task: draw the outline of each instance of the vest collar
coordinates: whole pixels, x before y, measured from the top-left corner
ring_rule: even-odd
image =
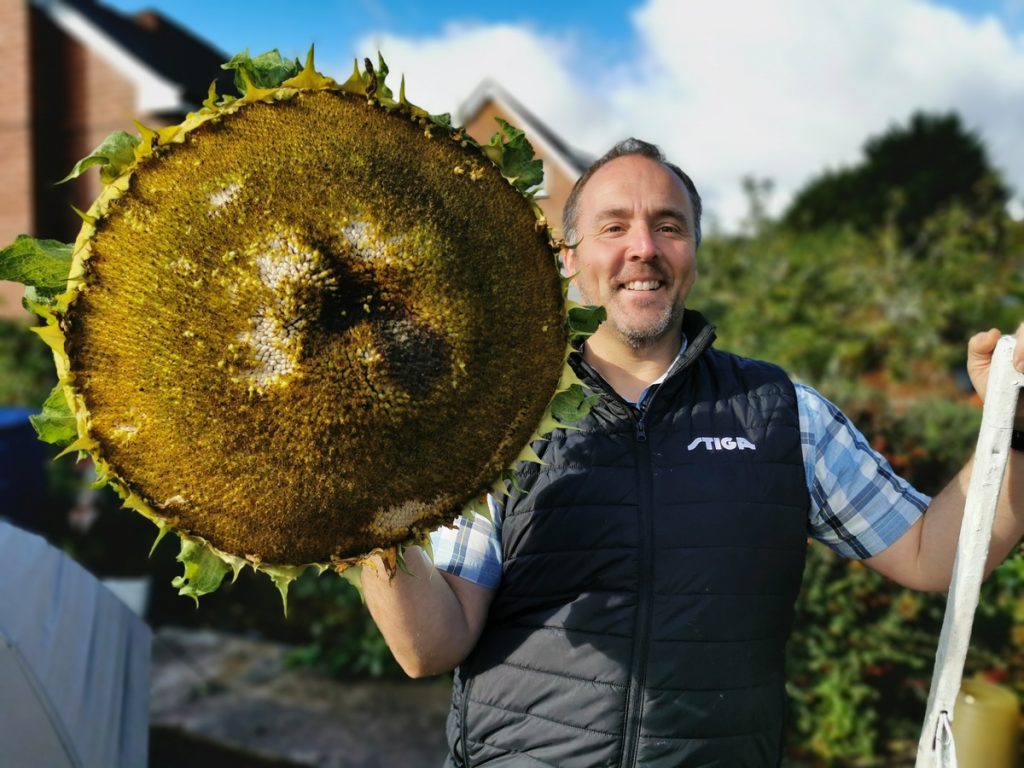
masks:
[[[643,390],[638,401],[642,402],[653,394],[661,384],[689,365],[706,350],[711,347],[716,337],[715,326],[708,322],[704,316],[696,310],[686,309],[683,317],[681,347],[678,355],[666,371],[656,380]],[[581,379],[589,385],[598,384],[599,388],[613,394],[619,399],[635,408],[636,403],[631,403],[615,393],[594,368],[583,359],[582,351],[585,340],[569,355],[569,364]]]

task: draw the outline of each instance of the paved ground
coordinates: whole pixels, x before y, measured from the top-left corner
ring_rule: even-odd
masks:
[[[152,674],[150,768],[217,766],[221,768],[368,768],[402,766],[406,768],[440,768],[444,758],[444,720],[447,712],[450,684],[446,677],[425,681],[332,681],[303,668],[289,668],[285,662],[287,647],[215,632],[161,628],[154,637]]]

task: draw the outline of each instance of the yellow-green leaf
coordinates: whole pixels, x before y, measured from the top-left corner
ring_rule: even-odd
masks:
[[[184,575],[175,578],[172,582],[172,586],[178,589],[180,595],[191,597],[198,603],[198,598],[217,589],[231,568],[204,543],[182,537],[181,550],[176,559],[184,565]]]
[[[298,59],[289,60],[282,57],[277,48],[251,58],[247,49],[232,57],[229,61],[221,65],[222,69],[234,71],[234,84],[239,93],[244,95],[248,87],[243,73],[247,76],[249,84],[258,88],[276,88],[286,81],[302,72],[303,68]]]
[[[109,183],[122,174],[135,160],[135,149],[140,140],[136,137],[124,131],[118,131],[111,134],[87,156],[79,161],[66,176],[57,183],[64,183],[79,176],[90,167],[99,164],[101,179],[105,183]]]
[[[14,243],[0,250],[0,279],[18,282],[35,288],[38,294],[45,296],[65,291],[72,260],[72,246],[55,240],[36,239],[26,235],[19,235]]]
[[[76,420],[67,403],[62,384],[57,384],[43,404],[42,413],[28,417],[40,440],[60,446],[68,445],[78,437]]]

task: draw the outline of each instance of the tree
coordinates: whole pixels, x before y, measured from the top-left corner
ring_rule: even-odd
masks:
[[[919,112],[912,115],[907,125],[892,127],[882,135],[868,139],[863,148],[864,160],[856,166],[823,173],[798,192],[782,219],[784,227],[803,232],[849,226],[862,233],[868,233],[887,223],[894,225],[904,245],[917,241],[923,225],[930,217],[954,204],[973,214],[1003,213],[1011,194],[999,171],[990,164],[984,144],[975,133],[965,129],[957,113],[931,115]]]

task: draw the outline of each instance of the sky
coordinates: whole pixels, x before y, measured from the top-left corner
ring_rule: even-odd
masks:
[[[273,48],[303,60],[310,45],[315,45],[317,70],[343,80],[351,71],[353,60],[382,52],[394,77],[405,73],[408,98],[432,112],[454,112],[484,78],[493,77],[569,144],[596,157],[621,138],[632,135],[654,142],[693,176],[706,202],[705,231],[736,229],[748,208],[742,185],[744,177],[772,180],[769,212],[778,213],[807,181],[822,172],[858,162],[865,139],[907,121],[914,111],[957,112],[987,145],[990,157],[1015,192],[1013,213],[1024,214],[1024,0],[588,0],[521,0],[517,2],[421,2],[400,0],[100,0],[125,13],[153,7],[230,55],[247,47],[253,55]]]

